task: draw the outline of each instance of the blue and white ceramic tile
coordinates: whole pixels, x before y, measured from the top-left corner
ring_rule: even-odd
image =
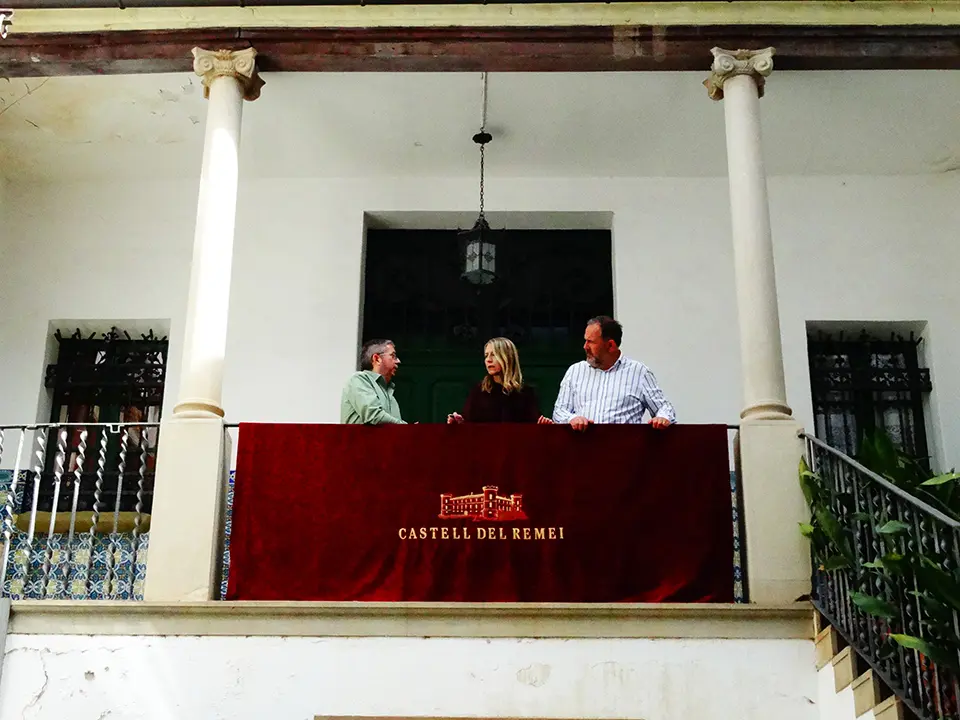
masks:
[[[28,547],[26,534],[14,528],[6,576],[3,583],[2,594],[15,599],[123,599],[142,600],[150,533],[138,535],[134,557],[132,533],[90,536],[88,532],[77,535],[69,545],[67,535],[56,534],[48,541],[46,536],[36,536]]]
[[[29,551],[26,541],[26,536],[16,531],[11,537],[11,544],[6,576],[4,580],[3,593],[13,599],[24,599],[26,595],[26,586],[29,576]]]
[[[150,532],[138,535],[135,555],[132,532],[103,535],[77,534],[68,547],[68,535],[55,533],[48,542],[46,531],[37,527],[32,543],[27,544],[27,534],[12,526],[7,568],[0,593],[13,599],[127,599],[142,600]],[[2,526],[3,511],[12,485],[13,470],[0,470],[0,530]],[[24,488],[29,486],[30,471],[20,470],[13,507],[18,506]],[[0,532],[0,553],[4,550],[4,537]]]
[[[0,511],[6,503],[12,483],[13,469],[0,470]],[[22,488],[28,477],[28,472],[22,469],[19,473],[19,478],[13,504],[15,508],[22,496]]]
[[[145,581],[146,571],[147,556],[149,544],[149,533],[139,535],[137,539],[135,561],[133,576],[133,600],[142,600]]]
[[[230,561],[230,548],[232,528],[232,517],[234,496],[235,470],[230,470],[228,477],[228,481],[224,528],[224,546],[222,560],[222,570],[219,596],[221,600],[226,597],[228,584]]]
[[[88,582],[92,557],[92,548],[93,542],[88,532],[75,537],[69,564],[69,580],[66,591],[69,599],[76,600],[89,599]]]
[[[743,572],[741,550],[740,524],[737,489],[737,477],[735,472],[731,471],[730,474],[733,533],[733,553],[734,603],[742,603],[747,602],[744,593]]]

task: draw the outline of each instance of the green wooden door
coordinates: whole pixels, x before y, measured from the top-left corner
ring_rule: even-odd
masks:
[[[410,422],[445,422],[448,414],[455,411],[460,412],[470,389],[484,377],[485,371],[482,360],[482,349],[472,352],[452,350],[417,350],[405,351],[400,348],[401,367],[396,377],[396,394],[404,419]],[[536,392],[542,414],[550,417],[563,374],[569,365],[581,357],[571,353],[557,354],[554,350],[526,352],[521,348],[521,362],[525,383]]]

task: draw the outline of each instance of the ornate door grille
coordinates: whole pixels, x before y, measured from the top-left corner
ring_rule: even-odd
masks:
[[[808,347],[816,436],[844,453],[856,457],[863,434],[879,429],[884,430],[902,451],[929,465],[929,452],[924,420],[923,394],[932,391],[929,369],[920,368],[917,349],[921,340],[893,335],[885,339],[874,337],[864,332],[854,338],[822,334],[808,337]]]

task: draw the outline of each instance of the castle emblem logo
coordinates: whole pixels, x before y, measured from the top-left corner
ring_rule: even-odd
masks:
[[[523,494],[512,494],[508,497],[498,495],[498,486],[483,486],[481,493],[458,496],[446,493],[440,495],[440,513],[438,517],[442,519],[469,519],[475,522],[508,522],[528,519],[523,507]]]

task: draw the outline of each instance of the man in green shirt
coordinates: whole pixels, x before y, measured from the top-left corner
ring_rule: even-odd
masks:
[[[342,393],[341,412],[341,423],[374,425],[385,424],[406,424],[401,415],[399,406],[394,396],[394,385],[392,380],[400,363],[393,342],[385,339],[366,341],[361,351],[360,371],[353,374],[349,379]]]

